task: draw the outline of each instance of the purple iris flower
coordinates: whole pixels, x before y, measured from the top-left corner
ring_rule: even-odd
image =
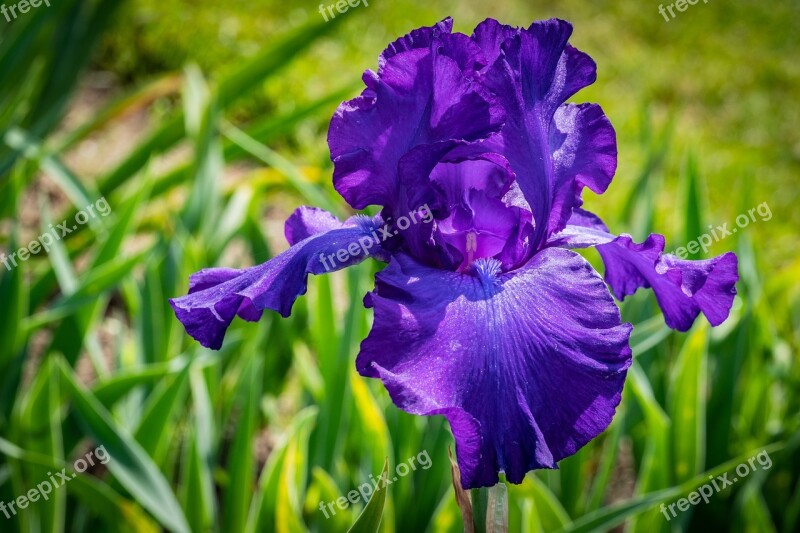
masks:
[[[380,214],[372,219],[359,214],[343,222],[323,210],[301,206],[286,222],[285,234],[292,247],[264,264],[242,270],[210,268],[192,275],[188,295],[170,301],[187,332],[205,346],[217,350],[234,315],[255,322],[266,308],[289,316],[294,300],[305,292],[308,274],[320,274],[354,264],[370,256],[388,263],[364,303],[374,309],[374,322],[355,363],[360,374],[381,379],[398,408],[417,415],[445,415],[452,429],[464,487],[490,486],[502,471],[510,482],[520,483],[530,469],[556,468],[558,460],[575,453],[611,423],[631,360],[630,324],[623,323],[609,288],[619,300],[643,287],[653,289],[669,327],[685,332],[701,311],[713,326],[727,319],[736,291],[737,257],[731,252],[709,260],[687,261],[664,253],[664,237],[654,233],[639,245],[628,235],[613,235],[597,216],[581,208],[584,187],[600,195],[608,188],[617,167],[616,133],[600,107],[594,104],[565,104],[566,99],[596,80],[596,66],[590,57],[567,44],[573,27],[562,19],[536,22],[526,29],[510,27],[488,18],[469,36],[453,32],[451,18],[432,26],[418,29],[390,44],[379,58],[377,72],[366,70],[362,95],[343,103],[333,115],[328,138],[334,166],[334,187],[355,210],[381,205]],[[606,267],[604,279],[572,248],[597,247]],[[407,223],[401,232],[380,229],[404,217]]]

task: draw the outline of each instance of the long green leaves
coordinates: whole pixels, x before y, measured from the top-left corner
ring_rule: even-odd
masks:
[[[70,369],[62,363],[62,375],[71,397],[77,419],[86,429],[105,449],[110,457],[108,466],[118,481],[149,511],[165,526],[177,532],[188,532],[189,528],[184,514],[168,483],[153,461],[142,447],[125,431],[117,425],[95,397],[76,381]]]
[[[368,503],[353,525],[348,531],[350,533],[378,533],[383,513],[383,509],[386,495],[388,474],[388,459],[386,459],[383,469],[378,480],[378,485],[375,491],[372,495]]]

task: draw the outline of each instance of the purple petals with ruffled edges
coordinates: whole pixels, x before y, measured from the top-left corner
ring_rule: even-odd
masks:
[[[261,265],[239,270],[214,268],[202,270],[191,277],[189,295],[169,300],[172,307],[188,333],[204,346],[215,350],[221,347],[226,330],[236,315],[246,320],[257,320],[264,309],[271,309],[287,317],[297,297],[305,293],[308,275],[332,272],[357,263],[381,250],[377,230],[383,224],[380,218],[371,219],[360,215],[353,217],[342,223],[322,210],[300,208],[287,220],[286,233],[290,240],[303,237],[287,250]]]
[[[704,314],[712,326],[720,325],[729,315],[736,292],[735,286],[738,279],[738,260],[735,254],[730,252],[708,260],[683,260],[673,255],[663,253],[665,241],[663,236],[653,233],[641,244],[634,243],[630,236],[623,234],[611,243],[597,247],[604,262],[606,270],[605,278],[619,300],[633,293],[640,287],[651,287],[664,314],[666,325],[683,332],[689,329],[700,312]]]
[[[399,172],[400,161],[406,158],[405,167],[426,175],[441,157],[456,146],[484,139],[499,130],[505,117],[504,112],[491,93],[474,79],[475,70],[484,64],[480,48],[463,35],[449,33],[453,22],[449,19],[431,28],[422,28],[396,41],[381,55],[378,73],[366,72],[363,78],[367,87],[361,96],[342,104],[335,113],[330,124],[328,139],[334,166],[334,186],[353,208],[360,209],[372,204],[386,206],[400,205],[393,213],[405,212],[418,206],[403,205]]]
[[[457,443],[456,451],[465,489],[496,484],[500,470],[514,483],[520,483],[527,472],[535,468],[555,468],[557,460],[574,453],[608,426],[617,406],[631,356],[628,340],[632,326],[621,323],[619,312],[605,284],[584,259],[568,250],[548,249],[536,255],[530,262],[512,273],[501,274],[496,260],[478,260],[469,273],[448,272],[423,266],[407,256],[396,255],[388,267],[377,276],[376,291],[366,300],[374,309],[374,325],[356,361],[360,374],[382,379],[395,404],[410,413],[424,415],[443,414],[449,421]]]
[[[597,194],[603,194],[610,185],[617,166],[616,132],[598,104],[565,104],[556,111],[550,131],[550,143],[553,161],[553,203],[548,223],[549,233],[557,232],[565,226],[574,208],[579,208],[582,204],[581,194],[584,186]]]
[[[582,248],[596,246],[605,264],[605,279],[618,299],[622,300],[640,288],[652,288],[664,315],[666,324],[673,329],[687,331],[701,311],[713,326],[719,325],[728,317],[736,292],[735,286],[738,279],[738,259],[732,251],[708,260],[684,260],[670,254],[664,254],[665,239],[662,235],[652,234],[641,244],[635,243],[629,235],[613,236],[597,216],[584,210],[576,210],[565,229],[550,240],[549,245],[570,248]]]
[[[566,21],[553,19],[532,24],[527,30],[505,27],[492,20],[485,21],[477,28],[473,37],[488,56],[497,58],[482,73],[482,81],[500,100],[508,117],[500,135],[491,138],[483,145],[487,151],[502,154],[510,163],[521,191],[530,207],[534,221],[533,249],[539,249],[543,245],[548,235],[561,229],[573,206],[575,193],[584,185],[603,191],[607,186],[616,164],[592,153],[596,149],[608,154],[607,139],[609,125],[596,116],[599,108],[593,107],[589,110],[559,109],[570,96],[595,81],[597,69],[590,57],[567,44],[573,27]],[[586,173],[580,174],[581,167],[586,167]],[[599,165],[603,170],[592,168]]]

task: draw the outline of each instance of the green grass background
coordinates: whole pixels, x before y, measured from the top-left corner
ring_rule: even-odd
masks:
[[[735,250],[740,260],[739,294],[728,322],[711,330],[702,318],[687,335],[668,331],[653,297],[643,291],[622,304],[624,318],[634,324],[634,362],[617,415],[609,430],[555,470],[531,473],[521,486],[508,486],[510,531],[797,531],[800,526],[800,415],[800,374],[796,365],[800,331],[797,186],[799,166],[797,39],[800,3],[709,0],[665,22],[655,2],[578,1],[428,2],[373,0],[325,24],[314,2],[61,0],[0,27],[0,247],[11,251],[104,195],[113,211],[10,271],[0,267],[0,501],[9,502],[101,443],[113,458],[6,520],[0,514],[0,531],[342,531],[354,523],[364,505],[356,504],[327,520],[317,507],[378,476],[388,456],[391,469],[425,449],[433,462],[392,484],[386,494],[381,531],[460,531],[462,526],[450,483],[450,434],[443,420],[408,416],[394,407],[380,383],[357,377],[353,361],[372,318],[360,303],[379,265],[367,264],[312,280],[289,320],[268,313],[259,324],[234,323],[220,353],[203,350],[187,337],[167,305],[167,298],[185,293],[189,274],[208,265],[246,266],[282,251],[281,222],[298,203],[324,206],[344,215],[349,211],[333,190],[325,135],[329,118],[338,102],[357,93],[362,70],[373,67],[385,44],[411,29],[453,15],[457,30],[468,32],[487,15],[518,26],[555,15],[574,22],[573,43],[598,63],[598,81],[575,99],[600,103],[617,129],[620,163],[615,181],[603,197],[587,196],[586,203],[616,230],[640,237],[659,230],[673,249],[765,202],[773,214],[714,244],[708,255]],[[766,448],[774,463],[668,522],[657,510]]]

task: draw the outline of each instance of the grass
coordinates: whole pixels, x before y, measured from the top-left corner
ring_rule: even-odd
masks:
[[[487,15],[481,4],[444,1],[435,6],[376,0],[326,24],[311,7],[269,2],[262,11],[235,1],[220,26],[210,1],[190,10],[176,2],[128,1],[112,19],[111,2],[67,0],[4,28],[0,41],[0,70],[19,82],[0,84],[0,243],[9,250],[22,247],[54,221],[67,219],[103,195],[113,211],[0,276],[0,501],[8,503],[101,444],[112,457],[106,466],[92,468],[0,524],[18,531],[339,531],[359,521],[358,529],[390,531],[461,531],[462,523],[450,483],[450,434],[443,419],[411,417],[394,407],[380,383],[357,376],[353,360],[372,318],[361,302],[379,265],[367,263],[312,282],[286,321],[270,312],[257,324],[235,323],[221,352],[205,351],[184,334],[166,300],[186,292],[188,274],[210,265],[240,266],[266,260],[284,245],[274,237],[276,221],[298,202],[348,210],[332,189],[323,132],[335,103],[356,91],[355,83],[386,42],[409,29],[453,14],[461,31]],[[699,5],[667,24],[652,5],[567,2],[553,8],[514,1],[491,9],[492,16],[517,24],[557,15],[575,22],[575,44],[598,60],[599,82],[579,98],[602,103],[618,130],[621,161],[616,182],[604,197],[586,199],[613,228],[640,236],[660,228],[675,247],[765,201],[774,215],[714,244],[709,254],[735,250],[740,260],[739,294],[729,321],[713,330],[701,319],[686,335],[667,330],[653,297],[643,292],[623,302],[623,317],[634,324],[634,361],[617,415],[608,431],[552,471],[537,471],[507,490],[511,531],[606,531],[622,525],[629,531],[796,531],[800,525],[800,376],[795,360],[800,341],[800,260],[787,252],[797,244],[794,176],[798,168],[797,109],[789,104],[799,82],[790,24],[798,9],[792,2]],[[125,156],[90,176],[74,171],[68,161],[83,143],[99,140],[132,109],[160,109],[148,133],[129,147]],[[130,85],[119,97],[68,128],[64,117],[88,65],[94,68],[111,69]],[[336,500],[356,487],[424,450],[431,458],[430,468],[411,471],[366,508],[359,502],[326,519],[318,505]],[[772,463],[668,522],[658,510],[766,449]],[[127,39],[133,33],[150,46],[138,55]],[[171,31],[175,20],[188,17],[194,31]],[[164,166],[164,156],[183,152],[176,165]]]

